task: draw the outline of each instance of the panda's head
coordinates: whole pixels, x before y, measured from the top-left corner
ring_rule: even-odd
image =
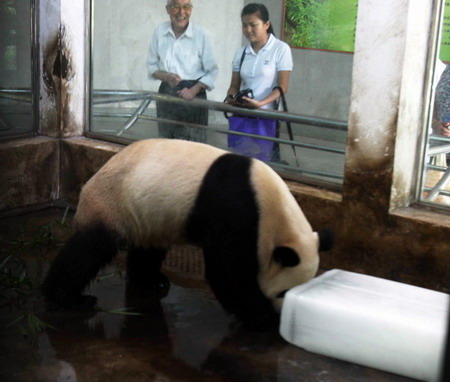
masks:
[[[286,183],[269,167],[255,161],[253,164],[252,181],[256,194],[259,212],[258,259],[258,284],[263,295],[268,299],[275,310],[280,311],[286,291],[294,287],[309,281],[317,274],[319,263],[319,252],[331,249],[333,240],[333,235],[331,231],[325,230],[318,232],[314,232],[309,222],[305,216],[299,204],[290,191]]]
[[[333,244],[334,236],[333,232],[329,230],[322,230],[318,232],[313,232],[309,244],[304,240],[300,240],[297,244],[293,243],[286,245],[275,247],[272,253],[271,260],[266,269],[260,272],[259,283],[264,295],[271,300],[271,302],[276,311],[280,311],[284,301],[284,296],[289,289],[307,282],[317,274],[319,263],[319,257],[318,252],[326,251],[331,249]]]
[[[256,265],[252,263],[252,258],[243,256],[232,260],[233,264],[239,263],[239,267],[229,266],[228,261],[220,261],[217,267],[207,262],[205,268],[207,277],[218,299],[225,308],[237,316],[246,328],[253,330],[277,330],[285,293],[292,288],[308,281],[315,276],[318,268],[319,260],[318,252],[331,248],[333,235],[331,231],[321,231],[317,233],[311,231],[311,235],[307,235],[306,241],[304,236],[297,242],[286,243],[273,248],[270,255],[263,261],[259,253],[257,276],[253,277],[248,277]],[[211,268],[215,268],[214,277],[208,278]]]
[[[319,261],[318,252],[322,236],[322,249],[324,248],[325,236],[314,233],[304,214],[285,183],[275,171],[263,162],[235,154],[226,154],[221,156],[212,163],[203,179],[198,191],[193,209],[187,223],[187,235],[193,243],[200,243],[204,250],[205,268],[205,276],[219,301],[225,309],[232,313],[244,323],[254,327],[263,327],[267,324],[276,323],[279,317],[278,312],[286,290],[310,280],[317,272]]]

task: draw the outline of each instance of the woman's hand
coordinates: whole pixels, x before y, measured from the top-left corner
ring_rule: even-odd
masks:
[[[449,126],[450,128],[450,123],[448,122],[444,123],[438,123],[433,130],[436,134],[441,135],[446,137],[450,137],[450,131]]]
[[[225,100],[226,102],[227,103],[233,106],[240,106],[243,105],[237,102],[236,101],[234,96],[232,95],[234,94],[228,94]]]
[[[264,104],[257,100],[243,96],[242,99],[246,102],[240,102],[236,101],[236,98],[231,94],[229,94],[226,99],[227,103],[233,106],[252,109],[256,109],[259,108],[264,105]]]
[[[247,102],[237,104],[238,106],[251,109],[258,109],[266,104],[258,100],[243,96],[242,99]]]
[[[263,106],[265,104],[260,101],[247,97],[243,96],[242,99],[246,102],[240,102],[236,101],[236,99],[232,94],[228,94],[226,98],[226,102],[231,105],[234,106],[252,109],[257,109]]]

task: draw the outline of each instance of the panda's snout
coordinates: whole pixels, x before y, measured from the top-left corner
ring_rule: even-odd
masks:
[[[287,289],[280,292],[274,297],[270,300],[272,300],[272,304],[276,312],[280,313],[283,305],[284,303],[284,298],[289,289]]]
[[[287,293],[289,289],[285,289],[287,290],[282,291],[276,295],[276,298],[284,298],[286,293]]]

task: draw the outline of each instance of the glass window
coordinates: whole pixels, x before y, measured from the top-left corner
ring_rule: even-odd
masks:
[[[3,0],[0,4],[0,138],[19,136],[33,132],[33,113],[31,85],[32,81],[31,43],[32,39],[31,29],[32,21],[32,1]]]
[[[215,146],[240,152],[240,138],[246,135],[244,154],[260,157],[286,176],[316,184],[323,184],[332,188],[340,188],[343,182],[344,160],[347,136],[347,122],[350,103],[354,37],[356,18],[357,0],[341,0],[346,7],[342,18],[342,9],[335,6],[340,0],[303,0],[304,6],[301,11],[309,14],[316,24],[308,26],[296,24],[296,1],[276,2],[265,1],[276,38],[289,44],[293,63],[286,100],[288,112],[284,112],[281,101],[276,111],[239,109],[252,117],[280,120],[273,125],[258,128],[271,130],[260,140],[254,141],[256,132],[230,131],[230,120],[225,117],[238,109],[224,103],[232,78],[232,63],[239,49],[249,42],[244,36],[240,13],[248,1],[217,2],[204,0],[192,0],[193,8],[173,7],[166,8],[166,2],[133,1],[133,6],[119,0],[96,0],[91,2],[91,80],[90,135],[112,140],[131,140],[160,137],[173,130],[182,138],[204,141]],[[157,26],[169,21],[175,14],[184,15],[190,12],[190,22],[205,28],[211,41],[218,72],[213,89],[206,91],[207,100],[184,101],[176,95],[159,94],[161,81],[148,75],[147,63],[149,48]],[[170,112],[178,108],[187,114],[201,112],[200,106],[207,108],[206,127],[198,119],[190,120],[178,115],[172,118],[163,112],[162,101],[170,101],[167,107]],[[180,52],[179,61],[186,65],[199,58],[203,51],[195,44],[190,53],[197,48],[197,55],[187,54],[187,50]],[[296,29],[306,29],[311,32],[308,40],[293,40]],[[244,55],[242,70],[250,70],[254,57]],[[339,37],[337,44],[329,45],[331,38],[337,33]],[[270,154],[263,154],[264,142],[268,144]],[[193,73],[187,80],[198,80]],[[270,66],[270,60],[263,61],[267,64],[264,70]],[[317,34],[325,28],[327,33]],[[191,3],[184,0],[175,3]]]
[[[420,183],[419,200],[426,204],[438,206],[450,207],[450,91],[450,1],[442,1],[440,12],[439,25],[437,29],[437,37],[430,53],[431,70],[430,75],[431,90],[429,99],[426,125],[427,129],[425,144],[423,164],[423,172]]]

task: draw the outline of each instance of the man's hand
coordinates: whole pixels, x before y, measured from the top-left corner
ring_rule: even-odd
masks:
[[[176,74],[172,73],[166,73],[164,77],[164,82],[166,82],[168,83],[170,87],[176,87],[181,80],[182,80],[180,76]]]
[[[200,83],[198,83],[193,86],[194,87],[188,88],[184,88],[179,91],[178,92],[179,97],[180,97],[186,100],[191,100],[195,98],[200,91],[204,89],[203,85]]]

